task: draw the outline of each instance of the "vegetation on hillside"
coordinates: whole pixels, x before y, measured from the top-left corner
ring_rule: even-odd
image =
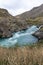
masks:
[[[43,17],[43,4],[37,7],[32,8],[31,10],[23,13],[15,17],[25,20],[27,17],[27,19],[31,18],[35,19],[33,18],[42,17]]]
[[[26,22],[31,25],[42,25],[43,23],[43,17],[39,17],[32,19],[33,18],[26,19]]]

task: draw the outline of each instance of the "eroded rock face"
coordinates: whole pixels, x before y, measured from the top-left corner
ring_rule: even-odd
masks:
[[[8,37],[12,36],[12,34],[9,30],[9,24],[7,22],[9,21],[5,18],[1,19],[3,20],[0,20],[0,37],[4,38],[2,37]]]
[[[27,22],[26,24],[24,20],[19,21],[21,20],[17,21],[19,20],[16,21],[15,19],[8,17],[10,18],[1,17],[0,20],[0,37],[8,37],[12,36],[12,35],[13,32],[17,32],[18,31],[26,28],[27,26]],[[24,23],[23,24],[23,22],[24,22]]]

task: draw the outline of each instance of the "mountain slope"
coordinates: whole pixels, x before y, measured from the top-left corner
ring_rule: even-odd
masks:
[[[0,7],[0,36],[1,38],[8,37],[12,36],[12,32],[15,32],[23,29],[27,27],[27,23],[23,20],[21,20],[16,18],[10,14],[9,13],[6,9],[1,9]]]
[[[43,4],[37,7],[35,7],[29,11],[26,12],[15,17],[17,17],[23,19],[24,19],[28,18],[26,19],[31,18],[35,18],[41,16],[39,17],[43,17]]]

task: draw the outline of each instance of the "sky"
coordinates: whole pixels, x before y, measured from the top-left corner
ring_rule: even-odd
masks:
[[[28,11],[34,7],[38,6],[42,4],[43,4],[43,0],[0,0],[0,8],[3,8],[8,10],[10,14],[14,15],[14,16],[22,13],[26,11]]]

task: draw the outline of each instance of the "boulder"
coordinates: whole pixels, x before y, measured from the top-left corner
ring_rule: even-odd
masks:
[[[34,33],[33,36],[37,37],[39,39],[43,39],[43,31],[38,31]]]

